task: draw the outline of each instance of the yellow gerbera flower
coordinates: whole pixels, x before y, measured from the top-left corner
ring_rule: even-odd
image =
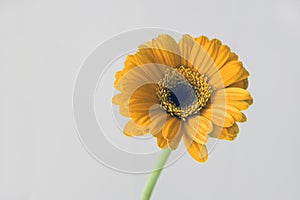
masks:
[[[113,103],[120,106],[120,113],[130,119],[124,128],[124,134],[128,136],[139,136],[149,133],[157,139],[157,145],[161,148],[167,148],[176,149],[182,138],[189,153],[196,161],[205,162],[208,156],[207,150],[205,145],[209,137],[228,140],[233,140],[239,132],[236,122],[246,122],[246,116],[240,111],[247,109],[252,103],[252,98],[247,90],[249,73],[245,69],[235,53],[231,52],[230,48],[216,39],[210,40],[204,36],[194,38],[185,34],[178,43],[168,35],[160,35],[155,39],[139,46],[138,52],[133,55],[127,55],[123,70],[116,73],[114,87],[121,92],[113,97]]]

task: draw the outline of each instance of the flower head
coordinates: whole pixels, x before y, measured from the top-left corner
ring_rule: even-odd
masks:
[[[228,140],[233,140],[239,132],[236,122],[246,122],[246,117],[241,111],[247,109],[252,103],[252,98],[247,90],[249,74],[238,59],[237,55],[230,50],[228,46],[224,45],[217,39],[210,40],[204,36],[194,38],[185,34],[178,43],[171,37],[167,35],[160,35],[155,39],[139,46],[138,52],[133,55],[128,55],[122,70],[116,73],[114,87],[121,92],[113,97],[113,103],[120,106],[120,113],[130,119],[123,131],[126,136],[138,136],[150,133],[157,141],[157,145],[161,148],[167,148],[176,149],[182,139],[189,153],[196,161],[203,162],[207,160],[208,154],[205,145],[209,137]]]

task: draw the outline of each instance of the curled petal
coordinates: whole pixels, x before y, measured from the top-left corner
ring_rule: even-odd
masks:
[[[168,145],[168,144],[167,140],[163,137],[162,132],[159,132],[159,133],[155,135],[157,144],[159,148],[163,149],[167,147]]]
[[[234,140],[237,136],[239,132],[239,129],[237,124],[235,123],[230,127],[224,127],[214,126],[212,133],[211,132],[209,136],[212,137],[225,140],[230,140],[228,141]]]
[[[208,157],[208,153],[205,145],[203,144],[198,143],[189,138],[188,136],[184,135],[183,136],[184,143],[188,152],[196,161],[200,162],[204,162],[206,161]]]
[[[172,141],[175,137],[179,135],[181,131],[181,125],[180,120],[176,117],[169,117],[165,124],[163,128],[162,133],[165,139],[166,138],[168,141]]]
[[[192,116],[191,118],[190,116],[184,124],[184,130],[185,134],[189,136],[192,140],[196,141],[197,143],[204,144],[206,143],[208,138],[208,134],[212,131],[213,127],[212,123],[207,119],[205,117],[199,116]]]
[[[147,129],[141,127],[136,124],[132,121],[130,120],[125,126],[123,130],[124,135],[129,136],[140,136],[148,133]]]

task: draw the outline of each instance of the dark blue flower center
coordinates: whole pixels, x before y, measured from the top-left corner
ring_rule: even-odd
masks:
[[[191,105],[196,99],[196,94],[193,88],[189,85],[184,83],[180,83],[175,86],[176,87],[170,88],[170,95],[169,97],[172,102],[178,107],[179,107],[183,108]]]

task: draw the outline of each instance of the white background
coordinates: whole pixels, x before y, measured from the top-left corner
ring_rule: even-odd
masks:
[[[205,165],[197,163],[187,155],[163,172],[153,194],[153,199],[228,199],[233,200],[246,199],[300,199],[299,188],[300,173],[298,117],[300,97],[298,88],[299,84],[300,2],[295,0],[279,1],[180,1],[73,1],[1,1],[0,7],[0,200],[61,200],[138,199],[147,175],[122,174],[111,170],[99,164],[85,151],[76,135],[72,115],[72,96],[73,86],[80,66],[91,50],[111,36],[133,28],[153,26],[172,29],[195,36],[203,35],[219,38],[236,52],[250,73],[250,90],[254,98],[254,104],[247,112],[248,122],[240,126],[241,133],[234,142],[220,141]]]

